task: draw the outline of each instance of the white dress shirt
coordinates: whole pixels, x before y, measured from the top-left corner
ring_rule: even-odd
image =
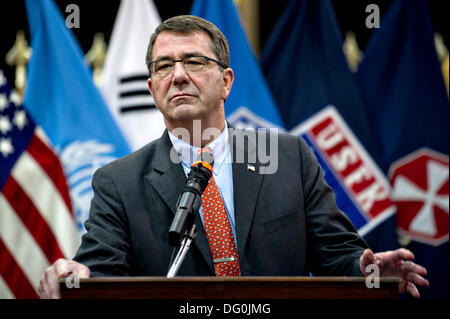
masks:
[[[211,153],[214,157],[213,176],[223,200],[231,226],[235,240],[236,241],[234,208],[233,193],[233,183],[231,159],[231,155],[229,141],[229,136],[226,121],[225,126],[220,135],[207,145],[204,147],[208,147],[211,149]],[[169,137],[180,158],[186,177],[197,157],[198,152],[201,148],[191,145],[178,138],[169,131]],[[200,208],[199,212],[203,223],[203,217],[202,208]]]

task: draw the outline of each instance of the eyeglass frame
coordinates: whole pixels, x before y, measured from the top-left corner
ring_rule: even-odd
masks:
[[[186,59],[193,58],[204,58],[208,61],[210,61],[214,62],[220,66],[220,67],[224,69],[228,68],[226,67],[220,62],[214,59],[207,56],[198,55],[195,55],[191,56],[187,56],[181,59],[176,59],[176,60],[168,58],[162,58],[152,61],[148,63],[148,69],[151,70],[152,68],[152,64],[156,63],[160,61],[167,60],[172,61],[174,64],[174,66],[176,62],[182,62]],[[152,71],[150,71],[150,78],[152,78]],[[183,69],[184,67],[184,62],[183,64]],[[189,72],[185,70],[185,71],[189,73]],[[170,73],[166,75],[170,75]],[[160,77],[163,78],[165,77]]]

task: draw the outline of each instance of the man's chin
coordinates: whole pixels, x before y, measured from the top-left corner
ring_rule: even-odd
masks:
[[[177,106],[176,106],[174,110],[173,111],[173,116],[175,119],[180,121],[185,120],[191,120],[200,119],[199,113],[198,106],[194,106],[189,104],[181,104]]]

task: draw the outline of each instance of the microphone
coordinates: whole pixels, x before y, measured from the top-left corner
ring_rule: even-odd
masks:
[[[187,181],[186,185],[178,199],[177,203],[177,207],[174,219],[169,230],[169,244],[173,246],[179,246],[181,242],[182,238],[186,231],[192,228],[195,218],[195,213],[199,210],[201,203],[201,195],[207,186],[208,182],[212,175],[214,160],[209,148],[204,148],[199,151],[197,160],[194,162],[188,175]]]

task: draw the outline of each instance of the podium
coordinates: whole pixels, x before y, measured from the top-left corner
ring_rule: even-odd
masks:
[[[212,300],[225,299],[262,299],[267,300],[286,299],[398,299],[398,285],[402,279],[393,277],[379,278],[379,287],[368,288],[364,277],[178,277],[174,278],[158,277],[102,277],[98,278],[79,279],[79,288],[75,288],[73,284],[67,284],[64,278],[60,280],[61,299],[151,299],[155,300],[206,299]]]

